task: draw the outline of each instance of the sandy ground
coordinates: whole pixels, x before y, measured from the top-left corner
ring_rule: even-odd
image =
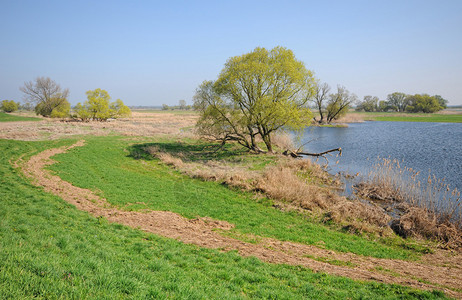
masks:
[[[236,250],[243,256],[254,256],[266,262],[304,266],[317,272],[323,272],[335,275],[344,276],[354,279],[369,280],[387,283],[394,283],[426,290],[439,289],[453,297],[462,298],[462,254],[454,252],[439,250],[434,254],[424,256],[421,262],[411,262],[396,260],[371,258],[348,253],[340,253],[312,246],[280,241],[267,238],[259,238],[260,242],[256,244],[251,244],[221,235],[220,232],[233,228],[233,224],[218,220],[214,220],[207,218],[187,219],[173,212],[161,211],[130,212],[121,210],[111,206],[106,200],[96,195],[92,191],[74,186],[43,168],[55,162],[50,158],[56,154],[66,152],[69,148],[84,146],[85,141],[81,140],[72,146],[50,149],[33,156],[29,161],[25,162],[20,161],[15,163],[16,167],[21,167],[25,175],[30,178],[37,186],[41,186],[47,191],[57,195],[77,208],[88,212],[96,217],[104,217],[111,222],[115,222],[187,243],[209,248],[219,249],[225,251]],[[339,261],[335,264],[324,263],[318,260]],[[339,266],[338,262],[348,262],[350,266]]]

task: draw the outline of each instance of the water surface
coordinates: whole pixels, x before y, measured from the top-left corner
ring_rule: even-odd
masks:
[[[341,171],[353,174],[359,173],[366,176],[373,165],[378,162],[378,157],[397,159],[402,165],[421,172],[421,181],[425,181],[430,171],[439,179],[445,178],[450,187],[462,190],[462,124],[456,123],[427,123],[405,122],[375,122],[353,123],[346,128],[312,127],[306,129],[302,137],[302,143],[313,140],[303,148],[309,152],[320,152],[330,149],[339,147],[343,148],[343,154],[339,161],[338,165],[335,165],[337,158],[333,157],[329,158],[330,173],[336,173]],[[319,163],[324,163],[322,157]]]

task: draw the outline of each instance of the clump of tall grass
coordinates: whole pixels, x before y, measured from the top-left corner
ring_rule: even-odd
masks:
[[[435,238],[453,245],[462,246],[462,220],[461,193],[456,189],[451,189],[444,179],[439,179],[429,173],[425,181],[421,181],[420,173],[412,169],[401,165],[399,160],[380,158],[378,162],[368,176],[369,180],[356,185],[356,193],[361,197],[379,200],[401,203],[400,207],[403,213],[399,220],[395,220],[392,224],[392,228],[399,234],[405,236],[422,236],[428,238]]]

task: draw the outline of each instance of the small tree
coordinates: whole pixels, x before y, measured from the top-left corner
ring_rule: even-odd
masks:
[[[446,109],[447,107],[447,105],[449,101],[443,98],[439,95],[434,95],[433,98],[434,98],[438,101],[440,106],[442,109]]]
[[[361,111],[363,110],[366,112],[371,112],[378,111],[378,106],[379,98],[374,96],[364,96],[364,100],[357,105],[356,109],[357,111]]]
[[[15,111],[18,110],[20,104],[12,100],[3,100],[0,105],[0,109],[4,111],[5,112],[10,113]]]
[[[111,98],[106,90],[99,89],[91,90],[86,92],[87,98],[88,100],[82,104],[78,103],[75,108],[77,114],[83,121],[90,120],[105,121],[109,118],[114,118],[128,116],[132,113],[129,108],[123,104],[122,100],[119,99],[112,103],[109,101]]]
[[[122,100],[118,99],[116,101],[111,103],[110,106],[110,114],[111,118],[119,118],[128,117],[131,115],[131,111],[129,107],[125,106]]]
[[[314,95],[313,97],[313,101],[317,110],[319,114],[319,121],[318,119],[317,121],[315,117],[313,119],[320,124],[324,123],[325,112],[328,95],[330,91],[330,86],[326,83],[321,84],[318,82],[316,86]]]
[[[24,93],[24,97],[27,102],[35,104],[35,111],[36,113],[46,117],[50,116],[55,108],[62,109],[62,107],[66,107],[70,104],[67,99],[69,94],[69,90],[67,89],[62,90],[59,84],[47,77],[37,77],[35,81],[25,82],[23,87],[20,87],[20,90]]]
[[[344,87],[339,85],[337,88],[337,93],[329,95],[329,99],[327,103],[327,108],[326,106],[327,113],[326,122],[329,123],[340,118],[341,116],[345,115],[348,111],[349,107],[357,101],[357,96],[351,93]]]
[[[166,111],[170,109],[169,105],[165,104],[162,104],[162,110],[166,110]]]
[[[184,110],[186,109],[186,101],[184,100],[179,100],[179,109]]]
[[[219,139],[224,143],[229,140],[234,140],[249,149],[258,152],[262,151],[257,144],[257,136],[262,139],[269,153],[273,151],[271,136],[274,132],[284,129],[301,129],[309,125],[312,115],[306,104],[313,96],[315,85],[315,81],[311,72],[307,70],[302,62],[297,60],[292,51],[281,47],[276,47],[270,51],[263,48],[257,48],[249,53],[228,59],[216,82],[206,81],[198,88],[194,97],[194,106],[200,113],[200,118],[197,124],[198,132],[205,136]]]
[[[379,100],[377,111],[382,112],[384,112],[388,110],[389,108],[388,102],[383,100],[381,100],[380,102]]]
[[[390,108],[394,108],[397,112],[402,112],[406,111],[406,108],[409,103],[407,98],[409,97],[405,93],[395,92],[396,93],[389,94],[387,97],[388,104]]]

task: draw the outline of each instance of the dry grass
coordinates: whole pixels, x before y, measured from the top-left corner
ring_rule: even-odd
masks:
[[[351,113],[347,113],[347,114],[343,116],[337,120],[334,121],[334,123],[361,123],[365,121],[363,116],[359,114]]]
[[[398,160],[382,159],[369,175],[370,180],[356,185],[356,194],[361,197],[393,203],[402,203],[396,207],[402,211],[402,216],[398,219],[393,221],[392,227],[394,231],[403,236],[410,236],[434,239],[450,247],[462,247],[462,220],[461,193],[456,189],[452,189],[443,181],[430,174],[424,183],[418,180],[419,173],[410,168],[401,167]]]
[[[308,160],[294,159],[280,156],[276,165],[269,166],[261,171],[251,171],[243,166],[238,166],[220,161],[209,161],[204,163],[192,162],[186,162],[178,156],[174,158],[170,153],[161,152],[157,147],[147,146],[144,150],[174,168],[191,177],[209,181],[217,181],[234,188],[254,192],[258,195],[263,195],[275,201],[275,207],[286,210],[296,210],[306,212],[310,212],[312,216],[318,217],[324,221],[333,221],[355,232],[367,232],[383,234],[391,233],[388,224],[390,218],[383,209],[375,205],[371,205],[347,199],[338,195],[335,191],[339,183],[332,179],[330,175],[318,165]]]
[[[105,135],[115,133],[127,136],[145,136],[168,135],[174,135],[189,136],[193,135],[189,129],[194,125],[197,119],[197,115],[179,115],[171,113],[145,113],[133,112],[131,118],[113,120],[106,122],[98,122],[94,121],[88,122],[80,122],[65,120],[49,119],[45,118],[39,122],[0,122],[0,138],[7,139],[30,140],[41,140],[58,139],[63,137],[86,134],[97,135]]]

